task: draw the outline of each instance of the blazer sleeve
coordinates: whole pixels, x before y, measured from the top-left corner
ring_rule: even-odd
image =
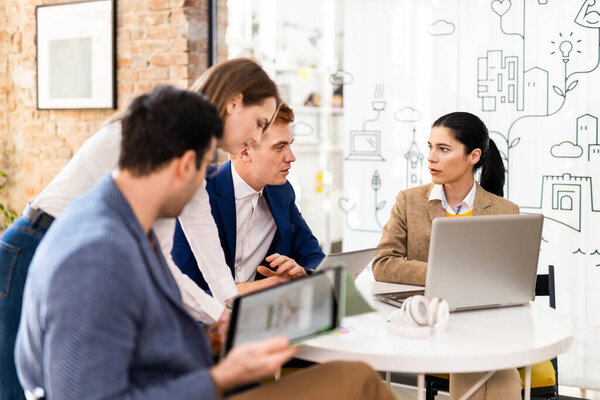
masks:
[[[97,399],[104,398],[137,400],[152,398],[216,398],[215,388],[206,368],[194,370],[186,374],[178,375],[174,374],[159,385],[137,387],[128,380],[130,361],[136,351],[136,345],[139,334],[138,326],[144,317],[145,292],[131,272],[132,268],[120,268],[124,263],[134,265],[140,263],[125,246],[111,245],[96,242],[82,248],[65,262],[50,284],[46,301],[45,325],[48,329],[44,338],[44,352],[45,368],[44,385],[48,398],[68,400]],[[101,261],[98,257],[98,253],[107,255]]]
[[[295,194],[291,188],[292,194],[292,198],[289,209],[290,219],[294,230],[293,234],[292,249],[292,258],[300,265],[306,269],[314,270],[316,267],[325,256],[316,238],[302,216],[295,203]]]
[[[379,250],[373,261],[372,268],[375,279],[379,281],[425,286],[427,263],[419,260],[407,260],[407,241],[408,233],[406,192],[402,191],[398,195],[389,220],[384,227],[381,240],[378,246]]]

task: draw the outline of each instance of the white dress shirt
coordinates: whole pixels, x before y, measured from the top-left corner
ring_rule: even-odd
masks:
[[[216,322],[224,310],[224,301],[238,294],[220,244],[217,228],[211,213],[209,198],[205,183],[185,207],[180,217],[180,221],[198,264],[215,298],[207,294],[175,265],[171,256],[175,226],[175,219],[163,219],[156,222],[153,227],[164,256],[181,292],[183,302],[186,308],[194,318],[207,323]],[[116,122],[103,127],[86,141],[80,149],[61,171],[31,204],[58,218],[69,202],[95,185],[100,178],[118,167],[121,136],[120,123]]]
[[[236,238],[235,261],[235,282],[245,282],[254,280],[257,268],[267,255],[277,228],[263,193],[262,189],[258,192],[251,187],[239,176],[232,162],[232,176],[234,189],[236,209]]]
[[[428,200],[441,200],[443,208],[445,209],[447,213],[455,215],[464,214],[472,210],[473,209],[476,190],[476,184],[474,181],[472,188],[462,202],[452,209],[448,203],[445,195],[445,191],[443,185],[435,184],[430,193]]]

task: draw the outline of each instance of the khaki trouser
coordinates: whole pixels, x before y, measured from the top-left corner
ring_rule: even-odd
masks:
[[[479,400],[514,400],[521,400],[521,380],[518,372],[516,368],[511,369],[496,371],[487,382],[480,387],[470,399]],[[458,399],[472,387],[486,373],[470,373],[466,374],[450,374],[450,400]]]
[[[338,399],[342,400],[363,400],[368,399],[395,400],[394,395],[381,379],[380,375],[365,363],[357,362],[334,361],[304,369],[284,377],[278,381],[261,386],[236,395],[226,397],[227,400],[253,400],[257,399],[266,400],[276,399],[297,400],[305,399],[314,400],[321,399],[334,400]]]

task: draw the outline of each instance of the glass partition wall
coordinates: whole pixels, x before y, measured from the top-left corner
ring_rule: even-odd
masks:
[[[228,57],[248,56],[259,59],[279,85],[283,97],[296,111],[294,150],[297,158],[289,178],[297,193],[299,207],[326,252],[376,246],[399,191],[431,182],[427,160],[427,142],[432,121],[451,111],[469,111],[481,117],[502,154],[507,172],[505,197],[518,204],[522,213],[542,213],[546,216],[538,272],[545,273],[548,265],[555,265],[558,310],[572,316],[576,326],[576,340],[571,350],[560,358],[560,383],[585,388],[600,389],[600,309],[592,305],[600,304],[600,150],[598,127],[600,103],[600,2],[585,0],[475,0],[471,1],[411,0],[228,0]]]

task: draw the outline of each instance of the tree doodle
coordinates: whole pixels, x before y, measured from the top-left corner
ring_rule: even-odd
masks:
[[[522,27],[520,32],[506,32],[503,26],[504,19],[513,4],[510,0],[492,0],[491,9],[500,18],[500,31],[508,36],[517,36],[521,43],[522,52],[520,56],[503,56],[503,50],[489,50],[486,57],[478,58],[478,95],[482,100],[482,111],[496,111],[499,98],[501,104],[514,104],[517,111],[526,113],[512,121],[506,133],[495,130],[489,132],[502,139],[504,146],[501,152],[506,165],[506,196],[510,199],[510,162],[511,150],[520,143],[521,138],[513,136],[513,130],[518,122],[526,118],[544,118],[557,114],[563,107],[569,93],[578,87],[579,80],[574,79],[576,75],[590,73],[596,70],[600,62],[600,15],[595,1],[585,0],[573,22],[587,28],[598,29],[598,54],[595,66],[585,71],[569,72],[568,67],[572,52],[581,53],[578,47],[582,40],[574,37],[572,32],[565,34],[558,32],[558,38],[549,42],[556,48],[550,53],[560,55],[564,65],[564,74],[560,85],[552,85],[552,92],[561,98],[560,103],[554,110],[549,111],[549,75],[548,70],[535,66],[526,70],[525,43],[528,38],[526,34],[526,0],[522,0]],[[532,102],[540,95],[546,98],[545,103],[536,105]],[[528,97],[532,99],[528,103]],[[563,148],[569,145],[569,141]]]
[[[377,227],[369,228],[359,228],[351,226],[349,219],[349,214],[356,208],[356,203],[351,198],[343,197],[338,200],[338,205],[345,215],[344,219],[346,225],[349,230],[358,232],[381,233],[383,226],[379,218],[379,212],[387,205],[385,200],[380,201],[378,197],[378,193],[382,187],[382,181],[379,172],[375,170],[371,178],[371,189],[373,190],[374,200],[373,204],[374,220]]]

